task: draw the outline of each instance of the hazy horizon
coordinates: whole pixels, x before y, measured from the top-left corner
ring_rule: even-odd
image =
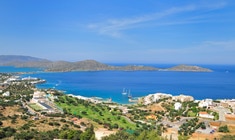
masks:
[[[5,55],[22,55],[43,58],[55,61],[62,60],[73,62],[89,59],[93,59],[103,63],[124,63],[159,64],[235,64],[235,18],[235,1],[229,0],[202,0],[180,1],[169,0],[165,1],[154,1],[150,0],[142,1],[131,0],[123,1],[111,1],[107,0],[99,1],[78,1],[74,0],[68,1],[50,1],[44,0],[38,1],[24,0],[20,1],[16,0],[8,0],[6,1],[0,1],[0,54]]]

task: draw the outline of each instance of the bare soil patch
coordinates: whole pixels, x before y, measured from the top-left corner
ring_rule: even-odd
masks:
[[[154,104],[147,106],[147,110],[148,109],[154,112],[157,111],[165,111],[165,109],[160,105],[162,104],[157,103],[155,104]]]

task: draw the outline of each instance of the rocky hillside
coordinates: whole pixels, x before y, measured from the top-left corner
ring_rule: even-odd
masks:
[[[196,66],[181,65],[174,67],[165,69],[161,69],[154,67],[139,65],[116,66],[109,65],[98,62],[94,60],[87,60],[75,62],[59,61],[52,61],[45,59],[37,58],[28,56],[8,55],[0,55],[0,66],[6,66],[27,67],[31,67],[44,68],[45,71],[56,71],[60,72],[69,71],[100,71],[111,70],[132,71],[138,71],[142,70],[147,71],[159,71],[157,70],[166,71],[183,71],[204,72],[212,72],[209,69]]]

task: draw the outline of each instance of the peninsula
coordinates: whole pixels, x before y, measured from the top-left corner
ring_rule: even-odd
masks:
[[[94,60],[87,60],[74,62],[62,61],[52,61],[45,59],[37,58],[29,56],[9,55],[0,55],[0,66],[7,66],[24,67],[28,67],[43,68],[45,72],[46,71],[55,72],[59,72],[80,71],[108,71],[112,70],[127,71],[181,71],[202,72],[212,72],[212,70],[205,68],[200,67],[198,66],[180,65],[170,68],[158,68],[150,66],[138,65],[115,66],[101,63]]]

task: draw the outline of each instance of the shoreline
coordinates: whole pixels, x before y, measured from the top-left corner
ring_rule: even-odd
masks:
[[[123,104],[133,104],[128,101],[128,98],[123,96],[119,95],[119,87],[117,88],[112,85],[113,87],[103,90],[105,86],[100,84],[96,86],[102,87],[98,90],[91,88],[90,92],[88,87],[84,87],[84,88],[79,84],[77,87],[69,86],[69,78],[65,78],[62,85],[57,87],[56,84],[56,79],[60,79],[60,77],[63,78],[63,76],[77,75],[79,76],[84,75],[81,73],[85,73],[85,77],[83,76],[81,80],[87,80],[84,78],[89,78],[91,77],[86,77],[88,71],[79,71],[78,74],[63,74],[61,73],[74,73],[76,72],[49,72],[41,71],[39,72],[29,72],[23,73],[20,75],[26,76],[32,74],[32,76],[39,77],[45,79],[51,83],[47,83],[39,86],[37,86],[37,88],[46,89],[56,87],[53,89],[60,90],[64,90],[63,92],[66,94],[72,94],[76,96],[83,96],[88,98],[97,97],[101,97],[105,100],[111,97],[114,103]],[[196,100],[202,100],[206,98],[210,98],[214,100],[221,99],[232,99],[235,97],[231,94],[230,90],[230,86],[226,86],[223,92],[220,88],[217,92],[209,87],[207,87],[211,89],[203,89],[198,91],[198,93],[195,92],[195,86],[191,87],[192,84],[197,84],[199,87],[198,82],[197,83],[191,82],[189,83],[190,85],[184,89],[184,84],[180,87],[175,87],[175,85],[172,86],[174,87],[170,87],[167,89],[164,85],[164,80],[163,82],[163,86],[159,85],[161,86],[157,88],[151,88],[150,86],[146,86],[146,88],[150,89],[151,92],[148,92],[144,93],[145,90],[140,89],[135,89],[135,86],[129,88],[133,89],[133,94],[137,96],[137,97],[141,97],[146,96],[151,93],[156,93],[153,91],[159,92],[170,93],[173,95],[183,94],[188,95],[194,96]],[[220,69],[222,69],[221,67],[218,72],[220,76],[224,76],[228,77],[229,75]],[[170,75],[175,76],[173,75],[182,75],[182,76],[186,75],[186,79],[190,74],[186,73],[182,74],[177,72],[176,74],[174,73],[170,73]],[[193,77],[195,75],[195,76],[200,75],[204,76],[206,74],[196,74],[192,74],[193,76],[190,76],[191,81],[194,80]],[[155,75],[159,76],[164,75],[169,75],[167,74],[152,74],[152,72],[146,76],[153,75]],[[51,73],[57,73],[55,77],[50,78]],[[209,74],[208,78],[212,77],[213,76],[217,74],[215,73],[213,74]],[[139,73],[134,72],[132,75],[134,76],[139,75]],[[129,75],[124,73],[119,74],[124,76],[128,75],[127,76]],[[93,82],[87,82],[87,84],[93,84]],[[156,84],[162,84],[159,82],[153,82]],[[124,86],[120,87],[120,93],[121,95],[121,90]],[[179,92],[178,88],[182,89],[182,92]],[[209,92],[213,93],[214,92],[215,94],[207,94],[207,92],[210,93]],[[135,82],[135,84],[138,84],[143,82]],[[202,82],[202,84],[206,84],[209,82]],[[108,71],[108,75],[112,75],[112,71],[110,74]],[[219,78],[222,80],[227,79],[223,78]],[[82,89],[78,89],[78,87],[81,87]],[[70,81],[72,82],[76,82],[75,79],[74,81]],[[101,73],[102,74],[101,76],[106,75]],[[218,85],[216,82],[214,85]],[[126,88],[126,84],[122,84],[125,86]],[[200,78],[201,81],[201,79],[206,79],[204,78]],[[179,78],[179,76],[174,77]],[[158,89],[163,89],[161,90],[156,90]],[[91,71],[94,72],[98,72],[96,71]],[[60,75],[59,77],[60,73],[62,74],[61,76]],[[230,82],[230,84],[234,84],[232,83]],[[105,73],[107,72],[102,72]],[[104,83],[106,82],[105,80]],[[177,92],[172,92],[175,91]]]
[[[93,102],[94,103],[105,103],[121,105],[131,105],[138,104],[140,101],[142,99],[152,95],[158,95],[162,96],[169,95],[169,97],[174,98],[172,99],[180,97],[186,98],[191,97],[194,99],[191,101],[195,102],[204,101],[202,100],[207,100],[222,101],[235,101],[235,98],[220,98],[214,99],[210,98],[196,99],[193,96],[189,95],[182,94],[172,95],[172,94],[156,92],[157,93],[148,94],[144,96],[140,97],[133,97],[135,101],[129,101],[133,99],[127,99],[129,100],[128,103],[123,103],[117,102],[107,99],[105,99],[101,97],[94,97],[96,96],[90,97],[79,95],[74,94],[72,93],[68,93],[67,95],[66,91],[55,89],[57,88],[52,88],[55,90],[61,92],[67,96],[71,96],[80,99]],[[52,89],[50,88],[41,88],[43,89]],[[38,83],[35,85],[40,84],[42,83]],[[36,88],[39,89],[41,89],[40,88]],[[154,103],[153,101],[152,103]]]
[[[210,98],[210,97],[198,99],[191,95],[185,94],[181,93],[183,94],[179,94],[163,93],[161,92],[149,93],[144,96],[138,97],[133,97],[132,99],[128,99],[128,97],[126,97],[128,101],[127,103],[117,102],[118,101],[113,101],[111,98],[105,98],[97,96],[92,96],[92,97],[80,95],[80,94],[69,93],[68,94],[66,90],[64,90],[56,89],[56,87],[50,88],[40,88],[36,86],[42,84],[43,84],[47,83],[46,82],[44,83],[37,83],[35,84],[37,89],[53,89],[63,93],[64,94],[68,96],[76,97],[76,98],[90,101],[96,103],[102,103],[100,102],[107,103],[112,103],[122,105],[129,105],[138,104],[138,103],[141,98],[145,98],[147,96],[157,94],[163,94],[170,95],[172,97],[179,96],[183,95],[181,96],[189,96],[194,98],[193,102],[194,101],[199,101],[207,99],[218,100],[218,101],[225,100],[235,100],[235,98]],[[133,99],[135,101],[130,101]],[[111,101],[109,100],[111,99]]]

